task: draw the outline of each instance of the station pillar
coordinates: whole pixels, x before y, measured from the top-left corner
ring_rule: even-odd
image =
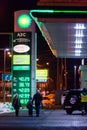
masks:
[[[20,100],[21,104],[25,106],[29,99],[29,97],[34,95],[36,91],[36,55],[37,49],[36,51],[37,46],[35,28],[35,24],[33,20],[32,19],[29,14],[29,10],[19,10],[14,12],[14,30],[12,44],[12,78],[12,96],[16,93],[20,94],[19,95]]]

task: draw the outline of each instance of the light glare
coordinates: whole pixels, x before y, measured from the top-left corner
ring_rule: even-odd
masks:
[[[83,25],[85,24],[80,23],[79,25],[77,22],[74,28],[77,29],[85,29],[87,28]]]
[[[83,34],[83,30],[76,30],[76,32],[75,36],[78,37],[83,37],[84,35]]]
[[[78,44],[82,44],[82,38],[80,38],[76,37],[75,43]]]
[[[77,48],[80,49],[83,47],[80,45],[75,45],[76,50]]]

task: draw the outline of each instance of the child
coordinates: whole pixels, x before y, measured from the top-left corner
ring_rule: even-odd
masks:
[[[32,98],[30,97],[28,102],[27,105],[28,111],[28,115],[31,116],[33,115],[33,107],[32,102]]]

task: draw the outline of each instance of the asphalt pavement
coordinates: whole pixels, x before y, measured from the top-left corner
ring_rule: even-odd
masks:
[[[43,110],[45,109],[41,110],[39,118],[38,116],[37,118],[34,110],[33,117],[29,117],[28,114],[27,110],[20,110],[19,117],[15,117],[15,113],[14,112],[8,113],[6,113],[0,114],[0,130],[87,130],[87,115],[82,116],[82,115],[80,111],[76,111],[71,115],[67,115],[65,110],[61,109],[51,110],[53,109],[49,110]]]

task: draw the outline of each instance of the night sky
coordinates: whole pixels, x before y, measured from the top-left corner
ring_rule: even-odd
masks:
[[[36,8],[36,6],[37,0],[13,0],[15,1],[9,0],[0,0],[0,33],[12,32],[14,31],[14,11],[25,9],[28,10],[35,8]],[[0,34],[0,48],[10,48],[10,37],[9,39],[8,35],[2,35]],[[0,65],[0,69],[4,68],[3,67],[3,52],[0,51],[0,56],[1,60]]]
[[[0,32],[4,32],[2,31],[7,32],[9,32],[7,31],[12,32],[13,31],[13,27],[14,17],[14,11],[25,9],[28,10],[35,8],[36,8],[36,6],[37,0],[13,0],[15,1],[9,0],[0,0]]]
[[[29,10],[37,8],[37,7],[36,5],[38,0],[14,0],[16,1],[8,0],[0,0],[0,30],[1,34],[3,32],[13,32],[14,30],[14,11],[21,10],[26,9],[24,10]],[[37,29],[39,37],[38,35],[38,41],[39,45],[38,46],[39,52],[46,49],[49,50],[48,46],[42,36],[40,31],[38,30],[40,29]],[[9,43],[8,36],[2,35],[0,35],[0,48],[9,47]],[[42,46],[41,44],[42,42]]]

